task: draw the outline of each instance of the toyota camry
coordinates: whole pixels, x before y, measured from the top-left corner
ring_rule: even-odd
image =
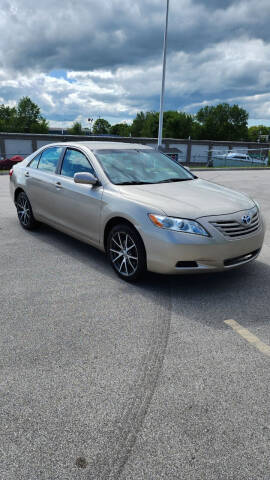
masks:
[[[228,270],[252,261],[259,255],[264,240],[264,224],[258,203],[245,195],[211,182],[200,179],[174,160],[146,145],[115,142],[76,142],[51,144],[41,148],[12,168],[10,172],[10,191],[17,210],[19,222],[24,229],[31,230],[42,222],[106,252],[112,267],[120,277],[128,281],[136,281],[146,270],[166,274],[179,274]]]

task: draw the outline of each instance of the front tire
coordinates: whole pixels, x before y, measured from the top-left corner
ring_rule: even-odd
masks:
[[[135,282],[141,277],[146,270],[146,258],[145,249],[141,237],[135,229],[125,224],[119,224],[112,228],[109,234],[107,244],[107,253],[111,264],[116,273],[124,280],[130,282]]]
[[[16,202],[17,213],[19,221],[22,227],[27,230],[32,230],[36,228],[37,227],[37,223],[33,215],[33,214],[30,202],[25,192],[20,192],[18,195]]]

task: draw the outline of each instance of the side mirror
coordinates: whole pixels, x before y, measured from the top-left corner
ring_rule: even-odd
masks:
[[[92,174],[88,172],[79,172],[74,175],[74,182],[76,183],[88,185],[95,185],[98,183],[98,179]]]

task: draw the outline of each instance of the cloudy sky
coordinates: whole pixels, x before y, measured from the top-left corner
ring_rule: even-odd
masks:
[[[1,13],[0,20],[0,103],[13,105],[21,96],[28,95],[41,106],[42,112],[52,125],[66,126],[78,119],[86,127],[88,117],[105,117],[112,123],[131,120],[139,110],[158,110],[161,79],[161,66],[166,0],[64,0],[0,0]],[[250,112],[250,125],[262,123],[270,125],[270,0],[170,0],[166,90],[165,109],[172,109],[195,113],[202,106],[221,102],[238,103]]]

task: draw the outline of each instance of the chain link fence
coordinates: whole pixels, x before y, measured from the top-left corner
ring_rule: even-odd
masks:
[[[270,167],[269,149],[267,148],[250,149],[244,148],[239,148],[225,151],[217,149],[210,149],[204,152],[193,153],[191,149],[190,162],[187,161],[186,155],[182,153],[178,155],[178,160],[179,162],[194,168],[198,167],[213,168],[233,168],[262,167]]]
[[[219,149],[215,148],[205,149],[201,151],[191,148],[190,157],[190,162],[187,153],[182,151],[179,148],[179,152],[173,154],[167,153],[171,157],[181,163],[189,166],[193,168],[199,167],[208,168],[234,168],[270,167],[269,148],[254,148],[250,149],[246,148],[236,148],[236,147],[231,150]],[[7,156],[6,158],[0,155],[0,171],[9,170],[14,165],[29,155],[29,152],[21,153],[14,151]],[[166,155],[166,149],[163,150]]]

